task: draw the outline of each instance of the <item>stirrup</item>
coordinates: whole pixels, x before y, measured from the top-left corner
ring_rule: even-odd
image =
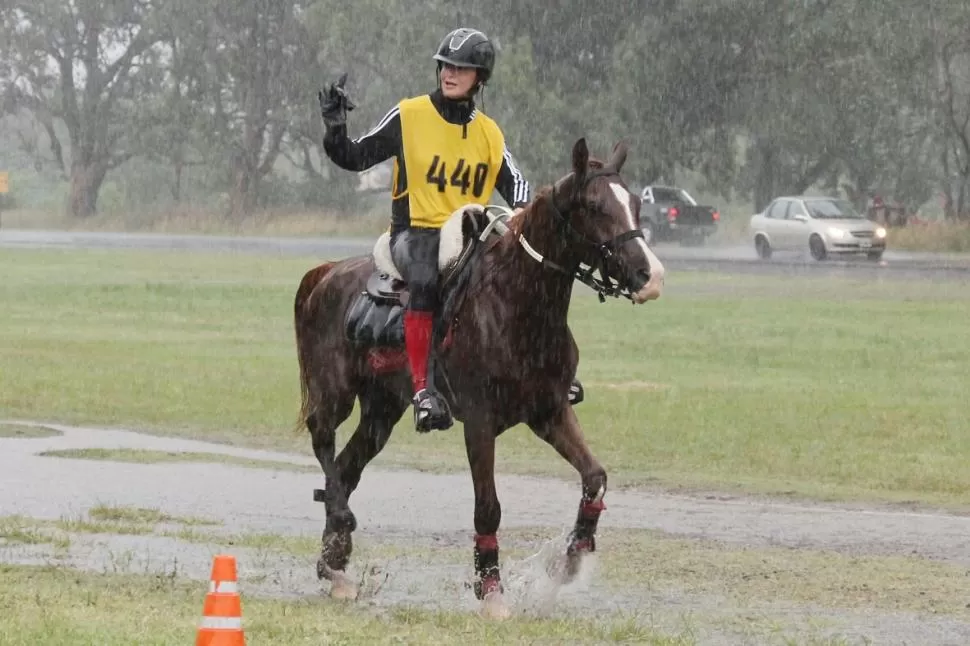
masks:
[[[437,393],[426,389],[422,389],[416,393],[412,401],[414,408],[414,419],[416,431],[424,433],[434,430],[447,430],[453,425],[453,421],[450,409],[446,400]]]

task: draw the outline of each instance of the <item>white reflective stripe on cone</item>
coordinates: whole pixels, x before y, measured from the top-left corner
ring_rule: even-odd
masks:
[[[222,581],[217,584],[210,580],[209,589],[209,593],[238,593],[238,586],[237,582]]]
[[[199,626],[199,628],[206,629],[226,630],[231,629],[242,629],[242,620],[238,617],[203,617]]]

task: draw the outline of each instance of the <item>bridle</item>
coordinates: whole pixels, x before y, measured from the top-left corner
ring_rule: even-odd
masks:
[[[596,292],[601,303],[605,302],[607,296],[618,297],[622,296],[632,301],[634,288],[630,285],[623,285],[620,277],[612,276],[609,270],[609,262],[624,243],[637,238],[644,239],[643,231],[638,228],[623,233],[605,242],[598,242],[591,240],[574,228],[570,220],[577,207],[588,206],[583,200],[583,193],[588,185],[593,179],[610,176],[620,177],[617,171],[607,168],[600,168],[588,172],[580,184],[575,183],[568,203],[568,207],[562,210],[557,206],[557,192],[555,184],[550,194],[549,207],[557,219],[559,235],[571,243],[576,242],[589,252],[589,256],[584,254],[580,257],[592,256],[593,260],[584,270],[582,261],[578,262],[576,267],[570,270],[546,258],[532,247],[520,232],[517,237],[519,242],[530,256],[544,266],[582,282],[591,288]],[[594,271],[599,271],[600,279],[593,276]]]

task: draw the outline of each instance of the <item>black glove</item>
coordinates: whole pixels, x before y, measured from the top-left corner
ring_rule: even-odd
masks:
[[[347,113],[357,107],[349,97],[344,87],[348,73],[343,73],[336,83],[332,83],[327,89],[318,92],[318,98],[324,123],[328,128],[340,125],[345,125]]]

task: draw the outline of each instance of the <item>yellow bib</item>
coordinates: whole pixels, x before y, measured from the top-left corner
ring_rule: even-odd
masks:
[[[502,163],[504,138],[495,121],[480,112],[467,124],[467,137],[462,137],[462,126],[449,123],[438,113],[428,95],[403,100],[399,103],[405,168],[407,173],[406,192],[408,199],[411,225],[417,227],[440,228],[452,213],[468,203],[485,203],[492,195]],[[393,187],[398,185],[399,166],[395,160]],[[392,197],[396,199],[404,197],[404,193]]]

